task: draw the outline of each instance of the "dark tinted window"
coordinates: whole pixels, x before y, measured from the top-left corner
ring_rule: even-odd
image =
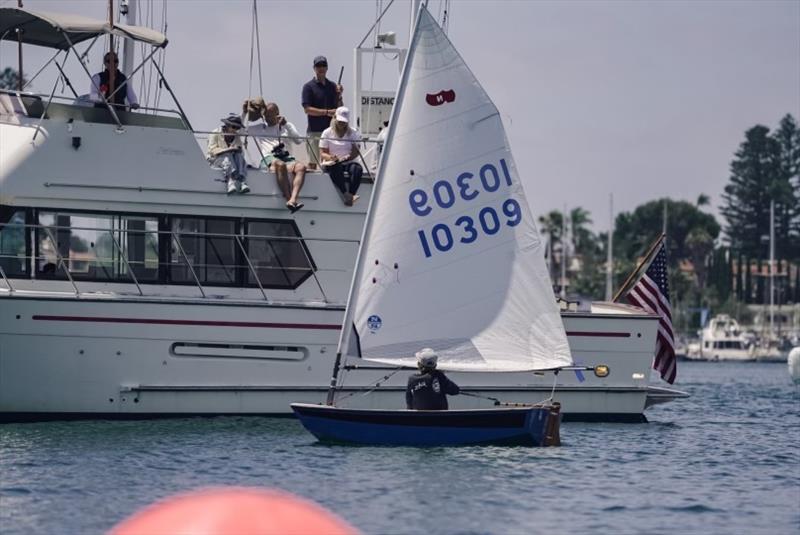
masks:
[[[21,210],[14,211],[8,210],[0,219],[0,266],[8,277],[24,275],[28,273],[29,265],[26,255],[26,245],[25,212]]]
[[[311,275],[314,268],[305,245],[299,237],[299,232],[293,223],[288,221],[259,221],[247,223],[247,247],[248,255],[255,271],[264,287],[277,288],[295,288]],[[249,284],[256,284],[253,272],[249,268],[247,280]]]
[[[132,281],[131,269],[139,281],[150,281],[158,279],[158,223],[155,217],[73,213],[40,212],[38,220],[40,226],[36,233],[38,255],[36,261],[37,274],[44,277],[65,278],[64,268],[68,269],[72,277],[77,279],[109,281]]]
[[[236,221],[231,220],[192,218],[172,218],[171,261],[170,277],[173,282],[196,282],[186,262],[191,264],[195,275],[201,284],[211,284],[232,285],[237,283],[238,254],[235,236],[236,232]]]

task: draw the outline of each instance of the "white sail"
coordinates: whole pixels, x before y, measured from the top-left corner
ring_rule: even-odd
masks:
[[[515,371],[553,368],[573,364],[546,267],[542,247],[497,109],[431,15],[423,8],[413,37],[390,124],[390,130],[370,208],[348,308],[346,328],[355,327],[355,332],[344,333],[344,354],[386,363],[414,365],[414,352],[428,346],[439,352],[439,367],[446,370]]]

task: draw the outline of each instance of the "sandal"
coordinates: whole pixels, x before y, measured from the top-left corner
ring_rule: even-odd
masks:
[[[291,213],[293,214],[297,212],[299,210],[304,207],[304,203],[300,202],[297,202],[292,205],[288,205],[288,202],[287,205]]]

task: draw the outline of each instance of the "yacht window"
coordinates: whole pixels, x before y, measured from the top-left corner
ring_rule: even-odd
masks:
[[[37,230],[37,274],[44,277],[65,278],[64,267],[68,268],[73,278],[101,281],[132,281],[128,265],[132,269],[138,281],[150,281],[158,279],[158,223],[155,218],[121,215],[40,212],[38,220],[40,226]]]
[[[236,277],[237,265],[236,222],[232,220],[191,218],[172,218],[172,236],[171,242],[170,271],[171,280],[175,282],[195,283],[195,279],[187,264],[187,260],[200,282],[221,285],[234,285],[237,281]]]
[[[299,236],[299,232],[293,222],[287,221],[259,221],[247,223],[247,253],[262,286],[270,288],[296,288],[307,278],[311,275],[314,269],[310,256],[303,242]],[[248,269],[247,282],[252,285],[257,284],[252,270]]]
[[[28,274],[28,265],[26,241],[25,212],[21,210],[8,209],[3,211],[0,215],[0,264],[6,276],[11,277]]]

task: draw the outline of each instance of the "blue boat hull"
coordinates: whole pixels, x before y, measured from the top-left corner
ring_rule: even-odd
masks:
[[[295,403],[290,405],[306,429],[320,441],[370,445],[409,446],[506,445],[523,445],[540,446],[559,445],[560,408],[559,404],[531,407],[516,407],[468,410],[429,411],[352,409],[321,405]]]

